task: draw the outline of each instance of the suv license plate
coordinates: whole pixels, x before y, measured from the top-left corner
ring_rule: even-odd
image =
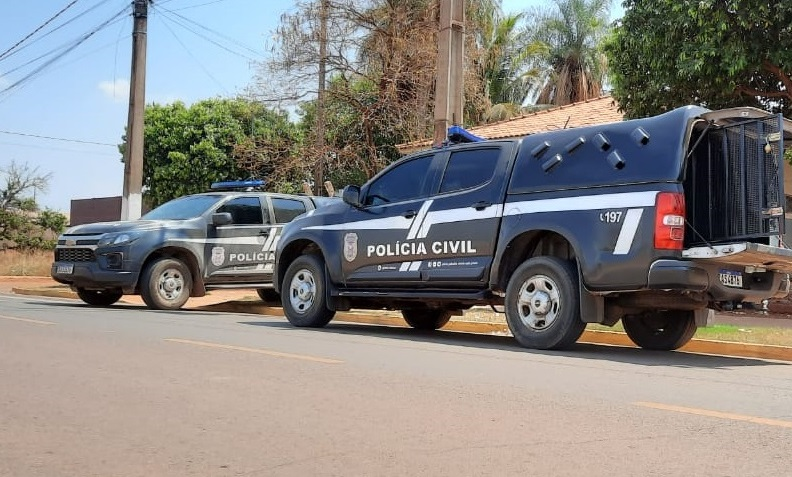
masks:
[[[739,272],[728,270],[720,270],[719,276],[720,282],[724,285],[728,287],[742,288],[743,286],[742,276],[741,272]]]
[[[56,268],[56,273],[71,274],[73,273],[74,268],[74,264],[68,264],[64,265],[58,265]]]

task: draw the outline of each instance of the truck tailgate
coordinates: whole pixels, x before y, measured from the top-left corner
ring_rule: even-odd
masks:
[[[762,268],[783,273],[792,273],[792,250],[784,248],[749,242],[740,242],[731,244],[695,247],[684,250],[682,255],[686,258],[746,267]]]

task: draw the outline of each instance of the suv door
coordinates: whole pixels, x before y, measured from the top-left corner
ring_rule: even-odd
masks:
[[[268,211],[269,207],[265,196],[239,196],[226,201],[213,212],[217,213],[228,212],[232,217],[232,223],[228,225],[216,226],[209,223],[207,233],[208,238],[205,253],[206,274],[208,283],[259,283],[271,280],[272,265],[267,272],[266,266],[267,256],[273,254],[266,252],[269,242],[275,239]]]
[[[426,253],[422,242],[415,240],[415,235],[427,211],[427,195],[436,182],[436,163],[440,162],[445,152],[439,152],[436,157],[431,153],[408,159],[388,168],[361,189],[362,208],[349,208],[345,218],[342,241],[344,248],[341,267],[347,286],[409,286],[421,281],[420,269],[411,265],[417,260],[421,260]]]

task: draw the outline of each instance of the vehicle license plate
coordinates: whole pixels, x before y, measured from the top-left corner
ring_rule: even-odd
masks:
[[[721,270],[719,274],[719,278],[722,284],[728,287],[743,288],[742,274],[739,272],[728,270]]]
[[[59,273],[68,274],[72,274],[74,269],[74,264],[66,264],[64,265],[58,265],[56,268],[56,272]]]

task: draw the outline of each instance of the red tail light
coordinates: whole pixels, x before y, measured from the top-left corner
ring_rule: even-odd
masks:
[[[684,238],[685,210],[685,201],[682,193],[666,192],[660,192],[656,198],[655,216],[654,245],[656,249],[675,250],[682,250]]]

